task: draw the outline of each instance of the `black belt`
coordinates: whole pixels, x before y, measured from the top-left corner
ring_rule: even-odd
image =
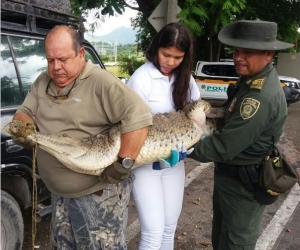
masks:
[[[215,172],[221,175],[228,176],[241,179],[245,187],[248,191],[255,191],[259,178],[261,167],[261,166],[257,164],[247,165],[229,165],[221,163],[215,162]]]
[[[229,165],[221,163],[215,162],[215,171],[221,175],[231,176],[234,177],[239,177],[238,168],[243,166],[233,165]]]

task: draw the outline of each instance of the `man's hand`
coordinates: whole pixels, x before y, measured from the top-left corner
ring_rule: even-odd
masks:
[[[118,162],[114,162],[114,163],[105,168],[101,174],[100,175],[100,180],[104,180],[111,184],[117,184],[121,182],[130,177],[131,173],[131,169],[126,169],[119,164]]]
[[[194,148],[187,150],[185,146],[181,144],[179,144],[176,146],[178,147],[171,150],[171,156],[167,158],[160,158],[159,157],[158,162],[153,163],[153,169],[159,169],[170,168],[175,166],[181,161],[185,159],[194,149]]]
[[[31,150],[36,144],[36,142],[35,142],[31,139],[27,137],[26,138],[22,137],[16,137],[12,136],[12,140],[14,144],[20,145],[25,148],[29,150]]]

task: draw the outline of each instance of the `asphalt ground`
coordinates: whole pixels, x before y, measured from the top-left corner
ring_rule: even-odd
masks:
[[[189,172],[186,177],[186,186],[182,212],[179,221],[175,237],[175,245],[174,250],[191,250],[212,249],[211,242],[212,201],[213,179],[213,163],[207,164],[200,164],[191,160],[187,160],[187,167]],[[266,207],[265,213],[260,232],[260,237],[257,243],[256,250],[300,250],[300,202],[300,188],[297,183],[290,192],[284,195],[281,195],[275,203]],[[129,209],[130,213],[129,225],[127,229],[128,249],[133,250],[138,249],[138,243],[140,238],[139,229],[139,224],[134,209],[134,204],[131,202]]]

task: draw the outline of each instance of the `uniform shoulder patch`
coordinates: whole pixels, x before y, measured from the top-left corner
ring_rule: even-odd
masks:
[[[263,76],[257,79],[253,80],[250,86],[251,89],[261,90],[264,84],[266,77],[267,76]]]
[[[250,118],[254,116],[258,110],[259,109],[260,103],[258,100],[251,98],[245,98],[242,102],[242,103],[240,107],[240,113],[241,117],[245,120]]]

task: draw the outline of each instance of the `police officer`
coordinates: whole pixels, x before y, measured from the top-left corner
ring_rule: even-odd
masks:
[[[222,29],[218,36],[220,42],[234,49],[233,59],[239,78],[235,87],[230,89],[224,117],[220,123],[216,133],[194,145],[194,151],[188,156],[201,162],[215,162],[214,179],[213,208],[212,241],[214,250],[254,250],[259,233],[259,229],[266,203],[262,200],[257,199],[256,184],[261,164],[267,151],[279,141],[287,114],[287,106],[284,93],[281,87],[277,73],[272,63],[272,59],[276,50],[287,49],[294,45],[277,40],[277,24],[273,22],[241,20],[229,24]]]

